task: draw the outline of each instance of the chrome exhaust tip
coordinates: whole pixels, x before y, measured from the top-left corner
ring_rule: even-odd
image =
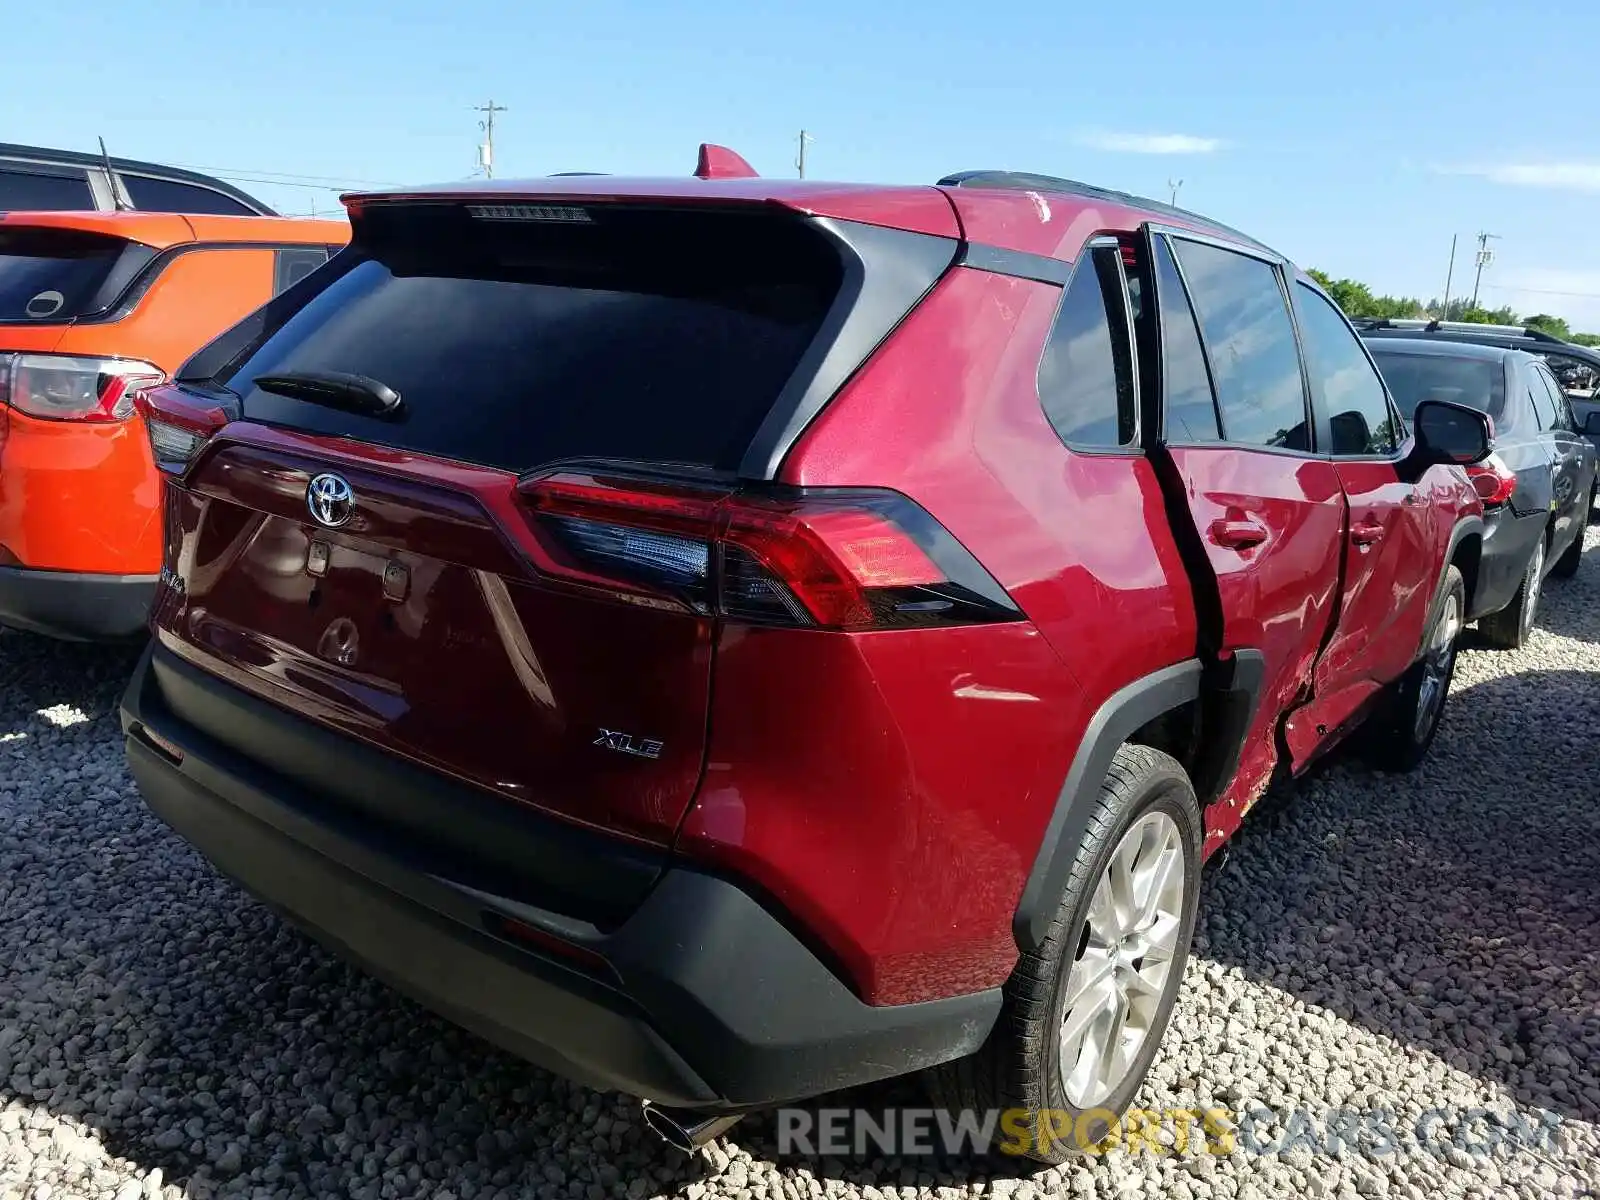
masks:
[[[665,1108],[644,1101],[641,1106],[645,1124],[665,1142],[686,1154],[692,1154],[728,1130],[740,1120],[743,1114],[702,1115],[694,1112]]]

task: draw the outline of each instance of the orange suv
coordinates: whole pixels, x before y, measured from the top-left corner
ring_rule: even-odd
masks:
[[[14,212],[0,215],[0,624],[69,639],[119,638],[142,631],[161,563],[160,483],[143,424],[132,403],[133,389],[169,377],[192,353],[326,261],[349,239],[346,222],[260,217],[219,217],[137,212]]]

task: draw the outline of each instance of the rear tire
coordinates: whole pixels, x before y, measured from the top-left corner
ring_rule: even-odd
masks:
[[[1545,540],[1542,535],[1535,547],[1518,589],[1510,604],[1500,611],[1481,618],[1478,623],[1478,630],[1483,637],[1497,648],[1510,650],[1519,649],[1528,641],[1534,627],[1543,580],[1543,570],[1546,551]]]
[[[1568,548],[1556,561],[1550,572],[1552,576],[1563,578],[1573,578],[1581,567],[1587,525],[1590,517],[1589,502],[1585,501],[1579,514],[1574,538]]]
[[[1145,1079],[1167,1025],[1181,983],[1198,906],[1203,825],[1199,805],[1187,774],[1171,756],[1145,746],[1123,745],[1110,766],[1054,920],[1037,952],[1023,954],[1006,986],[1001,1014],[986,1044],[974,1055],[930,1072],[929,1084],[936,1104],[955,1110],[1026,1110],[1029,1135],[1020,1145],[1016,1127],[995,1126],[1001,1149],[1053,1165],[1069,1161],[1108,1132],[1103,1112],[1121,1116]]]
[[[1421,764],[1437,733],[1456,665],[1458,640],[1466,612],[1465,587],[1460,571],[1453,565],[1446,568],[1446,576],[1430,617],[1423,655],[1392,686],[1386,701],[1369,720],[1365,735],[1369,758],[1381,769],[1406,773]]]

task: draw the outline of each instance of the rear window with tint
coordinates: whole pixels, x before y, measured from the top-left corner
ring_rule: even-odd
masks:
[[[93,210],[97,208],[86,172],[41,166],[37,168],[19,164],[0,167],[0,211],[40,211]]]
[[[122,239],[70,230],[16,228],[0,230],[0,321],[55,323],[100,310],[113,298],[108,293],[120,283],[128,265],[123,259],[131,244]]]
[[[154,177],[122,173],[120,178],[135,208],[141,210],[193,214],[228,215],[256,215],[254,210],[232,198],[212,189]]]
[[[813,338],[840,285],[839,258],[821,236],[793,217],[698,211],[515,208],[518,213],[558,212],[558,216],[475,217],[463,206],[422,205],[364,216],[356,245],[340,273],[217,380],[242,396],[245,417],[520,471],[566,457],[615,457],[733,469]],[[252,386],[256,376],[303,371],[347,371],[375,378],[401,394],[401,419],[384,421],[266,392]]]
[[[1474,358],[1413,354],[1388,350],[1381,341],[1368,341],[1368,348],[1379,367],[1401,414],[1409,423],[1418,404],[1424,400],[1440,400],[1466,405],[1496,418],[1502,417],[1504,408],[1504,369],[1501,362]]]

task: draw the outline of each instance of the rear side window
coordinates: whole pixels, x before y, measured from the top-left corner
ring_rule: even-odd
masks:
[[[1552,413],[1552,424],[1548,427],[1565,432],[1576,432],[1576,425],[1570,413],[1570,408],[1563,392],[1553,376],[1536,367],[1534,372],[1547,397]]]
[[[1172,442],[1204,443],[1221,441],[1221,427],[1215,398],[1193,311],[1177,268],[1165,238],[1153,238],[1162,333],[1162,375],[1167,439]]]
[[[256,215],[254,210],[234,199],[212,189],[159,178],[122,173],[119,177],[135,208],[148,211],[211,215],[238,216]]]
[[[20,165],[0,165],[0,211],[92,211],[97,208],[86,172],[42,167],[35,169]]]
[[[1058,435],[1070,445],[1094,448],[1113,448],[1130,445],[1136,436],[1136,406],[1127,291],[1119,246],[1111,243],[1093,246],[1077,268],[1065,292],[1040,367],[1038,386],[1044,411]]]
[[[1215,378],[1224,436],[1227,442],[1309,452],[1311,446],[1300,363],[1293,329],[1275,268],[1262,260],[1203,243],[1177,238],[1174,249],[1187,281]]]
[[[1524,366],[1528,376],[1530,397],[1541,430],[1550,430],[1556,426],[1556,415],[1553,400],[1547,391],[1541,375],[1538,371],[1530,366]]]
[[[1572,398],[1586,400],[1593,398],[1600,387],[1600,368],[1588,362],[1560,354],[1542,354],[1542,358],[1551,370],[1561,389]]]
[[[153,255],[153,251],[118,238],[73,230],[0,226],[0,322],[61,322],[104,309],[133,275]]]
[[[1399,441],[1381,379],[1363,351],[1358,338],[1328,300],[1302,283],[1295,286],[1308,372],[1313,390],[1327,412],[1331,430],[1331,454],[1345,456],[1389,455],[1395,451]]]
[[[307,301],[217,380],[241,395],[248,418],[520,471],[567,457],[609,457],[734,469],[812,340],[842,281],[839,257],[819,232],[789,216],[696,211],[517,208],[476,215],[463,205],[417,205],[364,216],[359,245],[329,281],[306,280]],[[263,374],[330,371],[368,375],[400,393],[404,412],[393,422],[258,390],[252,382]]]

